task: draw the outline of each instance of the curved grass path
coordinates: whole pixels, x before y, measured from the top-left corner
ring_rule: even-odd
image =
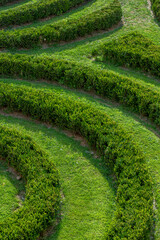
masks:
[[[159,83],[156,78],[144,75],[143,73],[133,70],[124,69],[111,64],[96,63],[94,59],[90,59],[92,50],[98,47],[101,43],[109,41],[114,38],[127,33],[132,30],[138,30],[157,44],[160,44],[160,29],[149,8],[148,1],[146,0],[120,0],[122,5],[123,17],[123,26],[116,29],[109,33],[106,33],[73,43],[62,45],[57,44],[47,49],[35,49],[24,51],[12,51],[15,52],[30,54],[53,54],[60,58],[77,59],[77,60],[87,64],[91,64],[98,68],[105,68],[126,76],[134,77],[136,81],[142,81],[144,85],[149,85],[150,87],[159,91]],[[76,97],[85,98],[92,102],[112,116],[118,124],[122,125],[130,134],[133,134],[133,138],[142,149],[149,167],[153,181],[154,195],[155,199],[154,204],[154,214],[155,226],[152,230],[152,234],[156,240],[160,240],[160,186],[160,140],[158,134],[160,134],[159,130],[150,123],[147,124],[144,118],[141,119],[133,113],[130,113],[129,109],[114,104],[106,100],[100,100],[103,104],[99,103],[98,99],[76,91],[71,91],[63,89],[63,91],[68,92],[68,94],[72,94]],[[99,171],[96,164],[95,170],[103,174],[98,174],[98,178],[102,178],[105,185],[102,187],[103,191],[107,193],[110,201],[106,203],[106,199],[100,190],[97,194],[103,203],[101,206],[106,206],[101,210],[111,212],[109,216],[99,215],[96,221],[103,225],[98,225],[91,221],[86,223],[81,220],[85,217],[83,216],[91,217],[91,213],[96,216],[95,212],[88,211],[86,215],[86,209],[83,209],[85,214],[79,214],[80,225],[77,224],[78,220],[74,225],[72,214],[67,216],[69,209],[77,212],[77,206],[79,207],[79,203],[72,208],[70,208],[69,201],[64,198],[64,205],[62,205],[62,210],[67,212],[67,214],[63,216],[61,224],[58,226],[58,230],[48,238],[49,240],[78,239],[105,239],[105,233],[112,217],[113,212],[110,211],[113,205],[115,208],[114,197],[114,191],[104,177],[104,175],[107,176],[108,172],[104,174],[100,169]],[[21,129],[21,125],[27,129],[27,135],[29,130],[36,141],[44,146],[52,156],[52,149],[54,152],[53,142],[60,146],[57,140],[60,136],[58,132],[56,140],[50,135],[53,130],[49,129],[42,131],[43,126],[34,124],[27,121],[15,119],[11,117],[4,117],[0,116],[0,121],[16,125]],[[58,89],[62,91],[62,87],[57,87],[43,83],[39,84],[29,83],[20,81],[4,80],[7,82],[13,82],[22,85],[30,85],[39,88],[45,88],[53,90]],[[64,175],[66,180],[66,169],[70,170],[71,166],[65,158],[68,148],[65,144],[63,159],[65,162],[65,169],[63,166],[59,166],[58,157],[57,160],[57,166]],[[62,179],[63,192],[68,191],[72,192],[71,183],[74,185],[74,181],[70,182],[71,177],[69,177],[68,184],[68,189]],[[85,158],[82,164],[82,168],[88,171],[88,166],[93,170],[94,163],[90,160],[91,166],[87,164],[88,162]],[[75,153],[73,155],[69,149],[69,155],[76,166],[76,158],[79,158],[79,154]],[[78,182],[84,186],[84,182],[79,174]],[[97,184],[97,175],[95,175],[94,184]],[[80,227],[77,232],[75,230],[77,225]],[[75,203],[70,197],[71,204]],[[88,207],[92,209],[91,205],[88,202]],[[95,199],[94,204],[99,202]],[[72,12],[65,16],[72,15]],[[37,26],[42,23],[35,23]],[[88,231],[90,227],[91,229],[90,234]],[[100,219],[104,220],[102,224]],[[46,143],[47,139],[50,143]],[[58,152],[58,148],[54,150]],[[75,198],[77,193],[75,191]],[[59,16],[55,19],[58,20]],[[71,236],[71,230],[73,231]],[[80,235],[77,237],[77,233]],[[69,140],[72,141],[76,144],[73,140]],[[95,188],[93,192],[97,189]]]
[[[122,21],[123,19],[123,26],[121,26],[117,29],[109,33],[105,33],[97,36],[87,38],[87,39],[74,43],[63,45],[55,45],[47,49],[40,49],[42,50],[37,49],[19,51],[21,52],[19,53],[38,54],[45,53],[54,54],[62,56],[66,56],[85,59],[92,51],[94,49],[104,42],[109,41],[114,38],[127,33],[133,30],[139,31],[145,35],[157,44],[160,44],[159,38],[160,36],[160,28],[153,16],[149,7],[147,0],[133,0],[129,1],[125,0],[120,0],[123,16]]]
[[[17,181],[14,175],[9,172],[8,166],[5,162],[4,160],[0,159],[0,221],[1,221],[8,217],[18,208],[19,208],[22,203],[22,201],[20,197],[17,196],[22,193],[25,189],[22,181]]]
[[[58,239],[62,240],[71,239],[83,240],[84,236],[88,239],[105,239],[105,232],[106,232],[114,213],[115,207],[115,192],[114,185],[107,169],[102,159],[96,159],[89,151],[87,147],[83,147],[73,139],[58,131],[45,126],[41,124],[37,124],[26,120],[0,116],[0,123],[6,124],[9,126],[13,126],[30,136],[42,147],[46,149],[60,173],[60,180],[62,197],[61,208],[61,220],[59,220],[59,224],[54,232],[49,239]]]
[[[160,216],[159,212],[160,206],[160,201],[159,194],[160,190],[158,186],[160,182],[159,171],[160,173],[160,147],[159,149],[160,140],[154,133],[147,129],[147,127],[153,128],[153,127],[143,123],[140,119],[133,114],[128,113],[128,109],[123,108],[120,106],[118,107],[114,104],[106,100],[96,99],[87,94],[81,93],[74,91],[67,90],[61,87],[50,85],[52,84],[40,83],[32,83],[25,81],[7,79],[2,81],[4,82],[13,83],[18,85],[22,85],[31,86],[35,88],[43,89],[53,91],[64,93],[75,98],[80,98],[95,105],[100,109],[104,111],[109,115],[131,135],[141,148],[144,154],[145,154],[145,158],[147,162],[151,172],[154,184],[154,196],[156,200],[155,211],[155,235],[157,240],[160,235],[159,229],[160,225],[160,220],[159,222]],[[38,139],[35,140],[38,141]],[[60,239],[62,238],[57,238]]]

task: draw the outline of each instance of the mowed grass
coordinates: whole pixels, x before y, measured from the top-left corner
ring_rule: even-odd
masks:
[[[155,217],[154,215],[155,227],[155,239],[160,239],[160,186],[159,188],[160,182],[160,138],[159,140],[160,131],[151,123],[144,118],[139,116],[134,113],[131,113],[128,108],[123,107],[106,99],[97,98],[97,96],[92,96],[88,94],[75,90],[71,90],[63,88],[59,86],[55,86],[51,84],[45,83],[36,83],[19,80],[6,79],[2,81],[4,82],[14,83],[20,85],[31,86],[38,89],[44,89],[44,91],[57,91],[63,94],[71,96],[76,99],[78,98],[80,101],[84,101],[89,102],[103,111],[104,111],[111,117],[130,134],[140,147],[143,152],[151,174],[153,181],[154,194],[155,200],[154,209]]]
[[[156,20],[155,20],[149,7],[148,0],[129,0],[131,1],[124,0],[120,0],[122,7],[123,16],[122,19],[122,25],[115,29],[112,29],[112,31],[97,35],[98,36],[89,37],[85,39],[76,41],[71,43],[67,43],[62,45],[60,44],[55,44],[48,48],[44,49],[35,48],[35,49],[17,51],[19,50],[16,50],[12,53],[17,52],[29,54],[38,54],[46,53],[50,55],[52,54],[57,55],[68,57],[66,56],[71,57],[75,59],[79,59],[79,58],[84,60],[88,58],[92,51],[94,49],[104,42],[110,41],[112,39],[125,34],[133,30],[139,31],[149,38],[155,43],[159,45],[160,43],[160,28]]]
[[[159,87],[159,80],[156,78],[142,72],[135,70],[123,68],[109,63],[105,63],[96,62],[91,56],[92,51],[97,48],[103,43],[111,40],[127,33],[133,30],[136,30],[143,34],[149,38],[156,44],[160,45],[160,27],[156,21],[153,16],[147,0],[137,0],[133,1],[133,0],[128,1],[124,0],[120,0],[122,7],[123,15],[122,22],[123,20],[123,25],[116,28],[111,31],[81,40],[76,41],[71,43],[61,44],[55,44],[50,47],[45,49],[41,49],[37,48],[29,50],[20,50],[22,51],[14,50],[10,52],[15,53],[21,53],[38,55],[43,54],[52,55],[56,56],[60,58],[75,59],[73,60],[81,61],[86,64],[90,64],[101,68],[110,70],[114,72],[122,74],[124,76],[131,77],[135,78],[135,80],[143,82],[149,86],[149,85],[153,88],[157,90]]]
[[[46,126],[22,119],[18,119],[11,117],[0,116],[0,124],[6,124],[11,127],[17,128],[18,130],[30,135],[37,144],[48,152],[49,156],[54,162],[60,174],[61,194],[61,210],[57,226],[50,232],[52,234],[46,239],[53,239],[66,240],[72,239],[81,240],[88,239],[86,240],[98,239],[102,240],[105,239],[105,235],[113,216],[116,208],[115,201],[115,184],[112,180],[111,174],[104,163],[103,159],[99,158],[94,158],[92,151],[86,147],[81,146],[80,142],[74,140],[74,139],[67,136],[62,132]]]
[[[94,59],[90,59],[92,50],[98,47],[101,43],[109,41],[117,37],[127,33],[133,30],[138,30],[157,44],[160,45],[160,28],[157,22],[153,17],[152,13],[149,8],[148,1],[146,0],[120,0],[123,12],[123,25],[109,32],[94,36],[89,37],[83,40],[79,40],[74,42],[61,45],[57,44],[45,49],[36,48],[31,50],[13,50],[12,53],[22,53],[38,55],[41,54],[55,55],[60,58],[73,59],[80,61],[84,63],[93,65],[96,67],[105,68],[121,74],[125,76],[134,77],[136,81],[140,81],[159,91],[159,84],[158,79],[152,77],[136,71],[128,69],[124,69],[109,63],[104,64],[95,62]],[[80,161],[71,165],[69,164],[70,160],[62,160],[65,161],[64,167],[58,165],[58,157],[54,160],[54,148],[51,142],[50,146],[46,143],[48,140],[40,138],[37,132],[39,131],[41,135],[47,135],[47,139],[53,138],[49,135],[53,130],[49,129],[42,131],[43,126],[34,124],[27,121],[15,119],[11,117],[1,117],[1,121],[4,121],[14,125],[21,129],[21,126],[26,129],[26,132],[30,131],[34,137],[50,154],[60,171],[60,176],[64,174],[66,181],[61,179],[64,195],[62,207],[62,220],[50,238],[46,238],[50,240],[55,239],[63,240],[64,239],[102,239],[115,211],[111,213],[112,205],[115,210],[114,195],[114,190],[112,187],[112,181],[107,191],[108,195],[103,200],[109,198],[109,204],[108,208],[105,206],[102,210],[106,208],[105,217],[102,215],[97,215],[97,221],[93,223],[93,217],[91,220],[92,208],[88,212],[84,207],[85,216],[78,209],[81,202],[79,200],[77,205],[71,197],[69,201],[69,195],[75,193],[70,197],[76,196],[77,192],[73,190],[72,185],[75,186],[74,181],[70,181],[72,175],[76,178],[74,174],[69,175],[69,179],[66,175],[73,166],[73,165],[78,166]],[[154,196],[155,198],[154,207],[155,217],[154,215],[155,227],[153,230],[155,233],[154,239],[159,240],[160,238],[160,153],[160,147],[159,130],[144,118],[133,113],[127,108],[115,104],[105,99],[99,99],[77,91],[72,91],[56,86],[44,83],[33,83],[16,80],[4,80],[7,82],[12,82],[18,85],[26,85],[51,91],[60,91],[72,95],[76,98],[78,97],[91,102],[111,116],[121,125],[131,134],[133,138],[141,148],[145,156],[153,181]],[[76,212],[81,216],[80,225],[76,219]],[[84,185],[82,174],[81,173],[77,179]],[[83,219],[87,216],[91,217],[89,223]],[[66,159],[68,149],[62,157]],[[88,167],[83,165],[86,173],[88,171]],[[96,225],[98,221],[104,223],[100,225]],[[72,162],[75,156],[79,157],[73,153]],[[60,133],[57,133],[57,138],[60,137]],[[96,174],[94,179],[98,182]],[[72,15],[72,11],[67,15],[66,16]],[[108,181],[104,183],[106,188]],[[67,195],[67,190],[71,193]],[[104,202],[100,205],[104,207]],[[69,210],[73,210],[71,215]],[[94,200],[95,201],[98,205],[98,200]],[[56,20],[64,17],[58,17]],[[37,26],[42,23],[36,23]],[[75,237],[77,233],[79,238]],[[55,143],[61,148],[57,142]],[[32,129],[38,129],[33,131]],[[89,228],[91,228],[89,233]]]
[[[55,22],[57,22],[63,19],[76,19],[79,17],[85,16],[101,8],[102,7],[109,5],[112,1],[113,0],[107,0],[107,2],[104,0],[92,0],[88,1],[87,1],[79,6],[70,10],[63,14],[59,16],[52,16],[44,21],[43,18],[41,21],[41,19],[29,24],[20,26],[19,25],[18,29],[23,29],[25,28],[36,27],[34,28],[38,27],[43,26],[47,24],[51,24]]]
[[[9,170],[8,166],[6,162],[0,158],[0,221],[2,221],[6,218],[11,216],[11,215],[15,210],[19,208],[23,201],[19,195],[25,190],[24,185],[24,183],[20,180],[19,182],[16,178]]]

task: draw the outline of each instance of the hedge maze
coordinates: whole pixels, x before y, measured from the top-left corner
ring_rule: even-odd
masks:
[[[15,169],[25,181],[25,197],[22,205],[15,210],[10,210],[11,214],[0,222],[0,239],[13,240],[22,239],[67,240],[71,239],[82,240],[127,240],[139,240],[160,239],[160,187],[160,134],[159,130],[160,122],[160,86],[159,82],[160,58],[160,44],[158,38],[160,34],[160,29],[149,7],[147,0],[136,0],[132,1],[118,0],[74,1],[64,0],[34,1],[21,1],[12,6],[12,2],[7,5],[8,1],[1,1],[0,5],[5,5],[6,9],[0,10],[0,76],[0,158]],[[152,7],[158,19],[158,1],[151,1]],[[77,139],[81,141],[82,146],[76,147]]]

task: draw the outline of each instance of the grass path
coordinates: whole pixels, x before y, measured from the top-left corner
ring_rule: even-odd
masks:
[[[23,131],[29,132],[37,142],[47,150],[56,163],[60,171],[62,188],[65,197],[63,200],[62,211],[64,214],[56,232],[52,236],[46,239],[53,240],[74,239],[78,240],[91,239],[105,239],[105,233],[112,217],[115,208],[114,197],[115,192],[112,187],[112,181],[107,177],[109,172],[103,169],[103,161],[99,162],[90,155],[86,154],[86,149],[80,146],[74,141],[52,129],[48,129],[41,125],[37,125],[29,121],[19,120],[12,117],[5,117],[1,116],[0,121],[16,126]],[[132,30],[138,30],[149,38],[158,45],[160,44],[160,27],[153,17],[147,0],[120,0],[123,12],[123,26],[120,27],[108,33],[103,34],[67,44],[61,45],[56,44],[46,49],[41,49],[37,48],[31,50],[11,51],[14,52],[39,55],[42,54],[56,55],[60,58],[75,59],[93,65],[98,68],[105,68],[121,74],[125,76],[134,77],[136,81],[141,81],[160,92],[160,84],[157,79],[144,75],[143,73],[132,70],[123,69],[114,65],[110,64],[97,63],[89,58],[93,49],[98,47],[102,43],[124,34]],[[68,90],[60,87],[44,83],[32,83],[24,81],[7,79],[5,82],[13,82],[17,84],[32,86],[36,88],[44,88],[51,91],[61,91],[76,98],[79,97],[86,101],[90,101],[111,116],[131,134],[143,151],[151,173],[153,180],[154,195],[156,200],[154,205],[155,213],[155,235],[154,239],[160,240],[160,147],[159,130],[154,127],[151,123],[148,123],[133,113],[130,113],[129,109],[114,104],[106,99],[99,101],[95,96],[95,98],[81,92]],[[81,184],[78,189],[76,183]],[[88,198],[84,195],[89,193]],[[74,166],[74,174],[72,169]],[[82,187],[83,191],[79,191]]]
[[[69,12],[64,13],[63,15],[50,17],[49,19],[43,20],[38,20],[30,24],[19,26],[18,29],[22,29],[26,28],[43,26],[47,24],[51,24],[55,22],[57,22],[61,20],[66,18],[77,19],[78,17],[85,16],[92,12],[101,8],[102,6],[107,5],[111,2],[111,0],[107,0],[107,2],[104,0],[93,0],[82,4],[78,7],[73,7],[73,9],[68,11]]]
[[[17,181],[13,174],[12,175],[9,171],[8,166],[5,161],[0,159],[0,221],[1,221],[8,217],[20,206],[21,202],[20,198],[16,197],[22,192],[20,191],[24,191],[24,186],[22,181]]]
[[[160,28],[157,22],[153,17],[150,9],[149,8],[148,0],[129,0],[131,1],[124,0],[120,0],[122,6],[123,18],[123,26],[116,29],[109,33],[105,33],[98,36],[90,37],[84,40],[71,43],[60,46],[57,44],[47,49],[38,49],[32,50],[20,51],[21,53],[34,54],[38,54],[47,53],[51,54],[53,53],[58,55],[58,53],[61,55],[66,55],[74,57],[84,57],[91,53],[91,51],[101,43],[108,41],[109,41],[115,37],[117,37],[126,33],[132,30],[137,30],[144,34],[153,41],[157,44],[160,44]]]
[[[155,239],[159,239],[160,237],[160,187],[159,189],[160,179],[160,140],[158,136],[156,136],[155,132],[160,135],[160,131],[154,127],[151,123],[143,121],[144,120],[132,113],[130,113],[128,109],[121,106],[118,106],[111,102],[106,99],[98,99],[88,94],[81,92],[81,93],[75,90],[71,90],[45,83],[33,83],[25,81],[7,79],[2,81],[18,84],[16,85],[22,85],[31,86],[35,88],[43,89],[49,91],[57,91],[62,93],[60,94],[66,94],[75,98],[79,98],[83,101],[88,101],[104,111],[109,115],[128,132],[132,135],[133,139],[138,143],[145,155],[146,160],[150,169],[154,184],[154,196],[156,200],[155,211]],[[38,141],[38,139],[35,140]],[[57,238],[60,239],[62,238]],[[85,238],[88,239],[90,238]]]
[[[73,139],[68,137],[62,133],[53,129],[48,128],[42,124],[38,125],[30,121],[8,117],[0,116],[0,123],[7,124],[15,127],[31,136],[44,150],[45,148],[56,165],[60,173],[60,181],[62,189],[62,204],[61,208],[62,218],[57,228],[57,231],[52,234],[48,239],[64,240],[71,239],[81,240],[88,239],[86,240],[99,239],[105,239],[105,234],[112,218],[115,208],[115,192],[112,180],[109,176],[109,172],[105,166],[103,160],[101,159],[94,158],[87,147],[80,146],[80,144]]]

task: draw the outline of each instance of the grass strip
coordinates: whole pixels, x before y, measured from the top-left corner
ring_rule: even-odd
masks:
[[[24,182],[21,180],[17,180],[17,178],[13,174],[11,170],[7,164],[4,160],[5,159],[0,159],[0,221],[2,221],[6,218],[11,216],[14,212],[14,211],[20,207],[23,202],[23,199],[25,192]]]
[[[104,159],[93,155],[93,151],[84,143],[86,141],[79,142],[80,137],[76,135],[76,139],[68,136],[60,129],[55,129],[48,125],[46,125],[22,118],[18,118],[18,115],[12,117],[10,116],[4,116],[0,115],[0,124],[6,125],[11,128],[15,128],[31,137],[36,143],[48,153],[50,160],[56,164],[56,167],[59,172],[59,178],[61,190],[61,204],[60,213],[58,216],[58,223],[53,229],[48,231],[49,235],[47,238],[45,234],[44,239],[57,240],[61,240],[63,239],[68,240],[72,239],[81,240],[87,239],[88,240],[105,240],[106,230],[107,230],[114,215],[114,212],[116,208],[115,198],[116,194],[115,183],[112,178],[111,173],[106,166]]]
[[[64,41],[68,41],[73,40],[86,35],[86,34],[90,34],[98,30],[107,30],[115,24],[119,23],[122,15],[120,3],[116,0],[106,6],[87,14],[84,17],[83,15],[76,18],[67,18],[59,21],[52,24],[47,24],[41,27],[41,26],[36,28],[32,27],[20,30],[20,29],[12,31],[0,31],[0,48],[10,48],[14,47],[18,48],[20,47],[27,48],[31,48],[34,46],[40,45],[44,43],[50,43]]]
[[[152,223],[153,201],[151,180],[145,163],[145,159],[140,149],[129,134],[121,127],[117,125],[113,119],[104,112],[82,100],[77,100],[71,97],[68,97],[62,94],[46,92],[40,90],[36,90],[28,87],[18,87],[10,84],[0,83],[0,94],[1,98],[0,105],[2,107],[7,107],[13,110],[19,111],[42,121],[46,121],[64,128],[67,128],[80,134],[87,139],[89,143],[97,149],[97,151],[103,155],[108,165],[112,168],[117,179],[118,186],[117,193],[117,208],[114,220],[111,224],[107,235],[107,239],[120,239],[124,238],[137,239],[148,239],[149,235],[150,227]]]
[[[53,216],[55,216],[58,208],[59,194],[59,185],[58,174],[53,163],[48,160],[48,155],[37,146],[33,140],[29,137],[14,129],[11,129],[1,124],[0,129],[0,135],[1,139],[0,146],[0,155],[7,160],[8,163],[21,173],[23,177],[26,181],[26,192],[24,204],[10,217],[0,222],[0,239],[7,240],[16,240],[18,235],[18,239],[37,239],[42,231],[48,226],[53,219]]]
[[[89,91],[94,91],[99,95],[107,97],[123,104],[130,107],[135,111],[148,117],[158,125],[160,125],[160,94],[158,90],[152,88],[152,86],[143,83],[133,78],[125,77],[119,74],[110,71],[98,69],[91,66],[87,66],[81,63],[76,63],[78,62],[63,59],[59,59],[47,56],[43,56],[37,57],[25,55],[18,54],[14,55],[10,54],[0,54],[0,74],[4,75],[17,76],[20,78],[35,79],[44,79],[53,82],[55,81],[73,88],[77,88],[82,89]]]
[[[121,66],[128,67],[130,67],[142,70],[145,72],[150,73],[158,77],[160,76],[160,46],[156,45],[150,40],[148,38],[137,32],[132,32],[109,42],[105,43],[100,47],[96,50],[91,53],[94,55],[101,55],[103,59],[103,61],[108,61],[108,60]]]
[[[65,12],[69,10],[71,8],[77,6],[77,5],[85,2],[87,0],[44,0],[35,0],[37,1],[32,1],[28,3],[7,10],[1,11],[0,18],[0,26],[2,27],[6,27],[12,25],[18,24],[18,25],[35,21],[36,20],[48,17],[52,15],[60,15]]]

